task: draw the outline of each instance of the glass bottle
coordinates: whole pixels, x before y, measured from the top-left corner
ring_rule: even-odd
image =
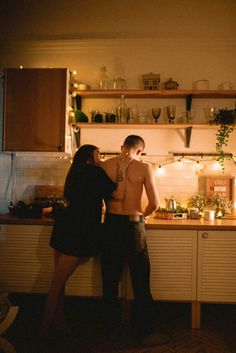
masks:
[[[107,74],[107,70],[105,66],[104,65],[101,69],[99,81],[99,89],[106,90],[109,88],[109,79]]]
[[[129,119],[129,109],[125,101],[125,96],[123,95],[121,95],[121,99],[119,104],[116,109],[117,121],[117,123],[128,123]]]

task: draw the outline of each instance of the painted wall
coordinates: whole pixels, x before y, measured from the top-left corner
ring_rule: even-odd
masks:
[[[222,0],[215,2],[208,0],[193,1],[177,0],[145,0],[98,1],[93,0],[79,1],[73,0],[68,3],[60,0],[56,2],[44,1],[32,3],[15,1],[3,4],[0,25],[0,68],[9,67],[66,67],[77,72],[77,80],[97,89],[100,67],[106,66],[110,81],[118,77],[126,78],[128,89],[142,89],[142,74],[152,72],[160,74],[162,84],[171,77],[179,83],[179,89],[191,89],[196,80],[205,79],[209,80],[211,89],[218,89],[224,82],[230,82],[232,88],[236,90],[236,30],[235,23],[236,3],[232,0]],[[157,163],[168,159],[171,152],[215,152],[215,130],[193,130],[190,149],[184,147],[183,130],[140,130],[134,131],[129,129],[99,130],[84,129],[81,134],[81,143],[95,143],[103,151],[119,151],[124,137],[131,133],[137,133],[143,136],[147,144],[146,153],[152,161]],[[30,200],[33,196],[33,188],[35,184],[62,183],[69,165],[55,156],[39,156],[37,161],[40,165],[40,172],[34,166],[35,156],[30,155],[26,157],[18,155],[14,192],[15,198]],[[157,176],[157,182],[162,200],[174,193],[178,200],[185,203],[188,197],[199,190],[203,192],[204,188],[199,181],[199,172],[194,171],[193,167],[186,163],[180,171],[174,164],[167,166],[165,178]],[[161,122],[166,121],[166,105],[172,103],[177,105],[177,118],[185,112],[185,99],[168,99],[164,100],[150,99],[131,99],[126,102],[131,107],[138,109],[141,117],[145,116],[146,121],[151,121],[151,107],[159,105],[162,109]],[[10,155],[0,155],[0,212],[5,212],[11,198],[12,190]],[[207,123],[206,109],[210,106],[235,108],[235,100],[195,99],[192,104],[193,123]],[[119,104],[119,99],[100,100],[96,99],[84,99],[82,108],[89,115],[90,109],[112,110]],[[60,171],[60,177],[51,174],[48,180],[49,165],[54,157]],[[236,154],[236,141],[234,133],[226,150]],[[207,161],[201,175],[216,173]],[[235,165],[229,164],[225,173],[236,177]]]

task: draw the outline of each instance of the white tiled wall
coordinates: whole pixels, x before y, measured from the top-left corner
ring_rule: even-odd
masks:
[[[34,189],[35,185],[63,185],[71,162],[71,158],[67,156],[58,154],[16,154],[13,159],[12,172],[13,176],[11,178],[11,154],[1,153],[0,158],[1,181],[0,196],[0,212],[4,213],[8,211],[8,206],[11,200],[15,203],[20,200],[30,203],[33,199],[34,195]],[[196,163],[186,160],[182,165],[176,162],[161,166],[162,174],[159,174],[160,170],[158,164],[170,159],[170,156],[147,156],[141,157],[146,161],[152,163],[155,174],[156,182],[160,197],[161,205],[163,208],[165,205],[165,198],[169,198],[173,195],[181,205],[186,206],[188,200],[194,193],[205,193],[204,175],[215,175],[220,173],[214,169],[214,161],[201,163],[202,169],[199,171],[196,167]],[[226,169],[224,175],[236,176],[235,166],[231,164],[226,164]],[[143,198],[143,203],[146,203],[145,194]]]
[[[63,155],[53,154],[37,156],[32,154],[30,155],[19,154],[14,155],[12,169],[12,177],[11,174],[11,154],[0,153],[1,184],[0,195],[0,212],[6,212],[11,199],[14,203],[20,200],[30,203],[34,197],[34,189],[35,185],[63,185],[64,183],[67,172],[70,165],[70,157],[66,157]]]

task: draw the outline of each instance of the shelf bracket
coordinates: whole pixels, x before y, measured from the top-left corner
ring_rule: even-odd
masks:
[[[189,127],[185,128],[185,146],[186,148],[190,148],[190,144],[192,129],[192,127]]]

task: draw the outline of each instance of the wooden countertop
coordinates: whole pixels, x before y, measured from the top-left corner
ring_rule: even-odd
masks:
[[[236,219],[230,219],[226,218],[222,219],[216,219],[212,221],[208,221],[203,219],[186,219],[182,220],[178,219],[172,220],[158,219],[151,217],[150,218],[147,224],[147,229],[176,229],[209,230],[235,230],[236,232]]]
[[[48,217],[34,218],[22,218],[8,214],[3,214],[1,215],[0,216],[0,224],[9,224],[28,225],[53,225],[54,219]]]
[[[221,219],[216,219],[213,221],[209,221],[202,219],[188,219],[182,220],[178,219],[172,220],[158,219],[150,217],[146,226],[147,229],[181,229],[204,230],[236,230],[236,219],[231,219],[227,218]],[[49,226],[53,225],[54,219],[46,217],[38,218],[21,218],[17,217],[7,214],[4,215],[0,215],[0,224],[8,224],[31,225],[49,225]]]

